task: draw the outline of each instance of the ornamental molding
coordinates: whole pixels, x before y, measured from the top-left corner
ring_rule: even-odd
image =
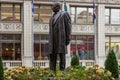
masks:
[[[120,0],[99,0],[100,3],[111,3],[116,4],[120,4]]]
[[[47,32],[48,34],[49,30],[49,24],[43,24],[35,23],[34,26],[34,32],[36,33]]]
[[[94,33],[94,26],[92,25],[73,25],[72,28],[72,33]]]
[[[120,0],[95,0],[96,3],[103,3],[110,4],[108,3],[115,4],[120,4]],[[68,2],[73,3],[77,3],[75,2],[79,3],[77,2],[81,3],[79,2],[84,3],[92,3],[94,1],[92,0],[66,0],[66,2],[70,3]],[[30,0],[0,0],[0,2],[10,2],[23,3],[25,1],[32,1]],[[44,2],[48,2],[49,3],[57,1],[55,0],[34,0],[34,3],[38,3],[41,2],[39,3]],[[65,0],[56,0],[62,2]]]
[[[120,33],[120,26],[105,26],[105,33]]]
[[[72,31],[73,35],[75,33],[93,33],[94,31],[93,25],[72,25]],[[48,33],[49,31],[49,24],[43,24],[35,23],[34,26],[34,32],[37,33]]]
[[[22,32],[22,24],[20,23],[0,23],[0,34],[2,32],[6,33],[5,32],[9,33],[7,32],[14,32],[12,33],[16,32],[19,33],[17,32]]]

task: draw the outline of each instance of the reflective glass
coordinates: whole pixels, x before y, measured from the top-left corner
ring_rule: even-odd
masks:
[[[111,9],[111,24],[120,24],[120,9]]]
[[[107,56],[109,52],[110,46],[111,44],[111,50],[112,48],[115,53],[117,59],[120,59],[120,43],[112,42],[111,42],[109,46],[109,42],[106,42],[105,47],[106,56]]]
[[[1,20],[4,21],[20,21],[21,19],[21,5],[19,4],[11,4],[13,3],[10,4],[6,3],[2,3],[1,6]]]
[[[78,6],[77,11],[76,23],[79,23],[83,24],[87,23],[87,8],[79,8]]]
[[[105,24],[110,24],[110,9],[105,9]]]
[[[45,23],[49,23],[50,18],[52,14],[51,6],[49,6],[41,5],[40,8],[40,15],[39,19],[40,17],[40,22]]]
[[[71,11],[70,12],[72,23],[75,23],[75,7],[71,7]]]
[[[18,39],[20,40],[16,39],[18,35],[19,36],[20,35],[15,34],[17,35],[11,35],[13,34],[9,35],[5,34],[7,35],[0,35],[0,37],[2,37],[0,40],[0,52],[2,55],[3,60],[21,60],[21,38]]]
[[[12,35],[5,34],[1,34],[0,36],[2,36],[2,39],[0,40],[14,40],[14,36]]]
[[[35,39],[34,37],[35,40],[34,45],[34,56],[35,60],[48,60],[48,56],[45,54],[48,54],[48,35],[43,35],[45,34],[40,35],[36,34],[34,35]],[[39,41],[38,42],[38,40],[39,40]]]
[[[11,4],[1,4],[1,17],[2,21],[13,21],[14,20],[13,15],[13,5]]]
[[[14,20],[16,21],[20,21],[20,4],[15,4],[15,15]]]
[[[34,21],[39,21],[39,15],[38,17],[39,13],[39,5],[35,5],[34,8]]]
[[[71,54],[71,58],[72,57],[76,55],[78,55],[78,56],[80,60],[94,60],[94,40],[93,36],[84,36],[86,35],[82,36],[74,36],[76,35],[72,36],[71,41],[70,50]]]
[[[88,14],[87,12],[88,17],[87,21],[88,19],[88,23],[91,23],[89,24],[93,23],[93,9],[92,8],[88,8]]]

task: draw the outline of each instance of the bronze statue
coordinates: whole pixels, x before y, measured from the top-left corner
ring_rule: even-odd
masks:
[[[50,20],[49,27],[49,48],[50,64],[50,70],[55,71],[56,71],[57,55],[59,55],[60,61],[60,70],[63,71],[65,70],[65,66],[66,62],[65,54],[67,53],[67,45],[68,45],[70,41],[71,31],[72,24],[71,23],[71,19],[69,13],[65,11],[61,11],[61,4],[59,2],[55,2],[52,6],[51,8],[54,13]]]

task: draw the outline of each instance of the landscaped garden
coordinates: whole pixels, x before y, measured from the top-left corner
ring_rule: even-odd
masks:
[[[105,68],[101,67],[100,68],[98,64],[95,64],[94,66],[86,68],[79,65],[79,60],[77,56],[73,57],[71,61],[71,66],[66,68],[65,71],[60,71],[58,66],[57,65],[57,69],[56,73],[52,72],[49,68],[43,68],[45,69],[38,67],[24,67],[26,66],[17,67],[11,68],[13,69],[4,68],[4,72],[3,69],[2,64],[2,60],[0,56],[0,80],[118,80],[118,64],[114,53],[113,50],[108,54],[106,61],[105,62]]]
[[[56,74],[50,71],[49,68],[42,69],[37,67],[27,68],[23,66],[24,67],[16,67],[12,69],[6,69],[4,70],[5,80],[116,80],[112,77],[112,73],[110,71],[106,70],[103,68],[98,68],[98,65],[94,65],[93,67],[86,68],[80,67],[82,66],[70,67],[66,68],[66,70],[62,72],[63,71],[60,71],[57,67],[57,71]]]

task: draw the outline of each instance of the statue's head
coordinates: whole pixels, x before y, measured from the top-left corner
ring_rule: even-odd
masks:
[[[55,2],[52,6],[52,11],[56,13],[57,11],[58,13],[61,8],[61,3],[59,2]]]

